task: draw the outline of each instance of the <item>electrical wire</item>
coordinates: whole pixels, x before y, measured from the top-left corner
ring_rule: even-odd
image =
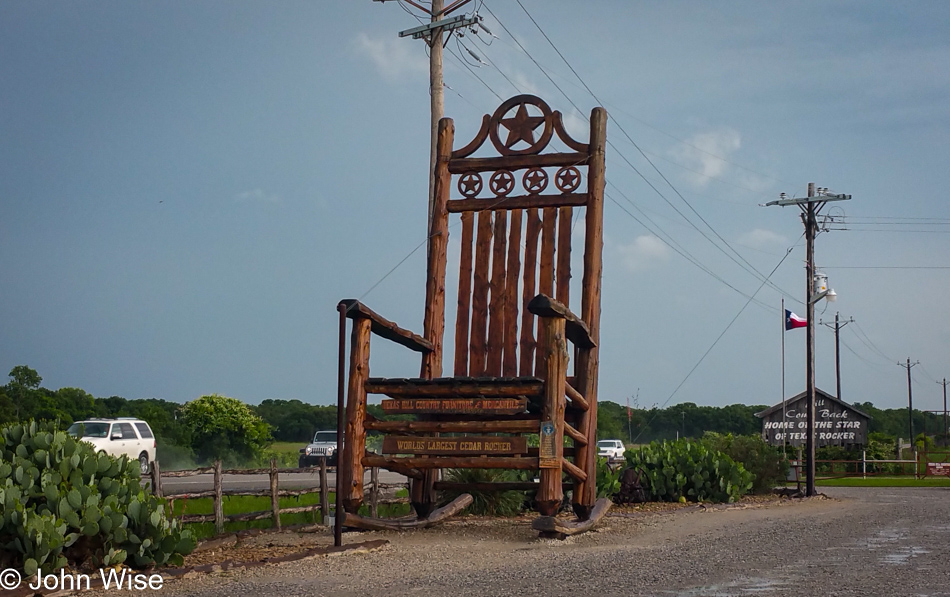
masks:
[[[857,321],[855,320],[853,333],[872,350],[889,361],[890,362],[894,362],[895,360],[880,349],[869,337]],[[860,332],[860,335],[857,333]],[[863,339],[860,337],[863,336]]]
[[[448,48],[449,54],[458,60],[459,64],[465,68],[470,74],[473,77],[480,82],[500,101],[504,101],[501,95],[500,95],[489,85],[469,66],[468,62],[461,57],[455,54],[452,48]]]
[[[777,291],[788,296],[793,296],[770,281],[728,243],[677,189],[631,137],[620,123],[615,121],[616,126],[660,177],[700,220],[738,259],[734,257],[713,240],[680,210],[654,185],[639,170],[609,139],[607,144],[616,151],[624,162],[663,200],[678,214],[708,241],[728,258],[754,277],[767,282]],[[577,105],[556,82],[496,15],[485,5],[486,9],[525,54],[575,109],[578,113],[584,114]],[[599,103],[603,103],[544,32],[519,0],[516,0],[535,25],[592,97]]]
[[[877,371],[881,371],[880,366],[881,368],[882,363],[876,363],[871,361],[857,353],[854,349],[843,340],[839,339],[841,345],[842,345],[855,356],[862,361]]]
[[[753,297],[734,286],[708,268],[666,233],[660,234],[628,210],[607,192],[605,196],[644,228],[682,257],[708,275],[742,296],[754,300],[756,304],[770,311],[778,311],[775,307]],[[644,219],[651,223],[657,230],[661,230],[652,219],[641,210],[620,191],[615,187],[629,204],[642,215]]]
[[[907,270],[937,270],[950,269],[950,266],[822,266],[822,269],[828,270],[837,269],[884,269]]]
[[[712,350],[724,336],[745,310],[754,300],[755,295],[767,284],[764,280],[752,295],[739,310],[725,328],[713,342],[687,374],[684,378],[676,387],[665,401],[660,405],[660,409],[666,408],[665,407],[696,370]],[[793,249],[789,249],[768,275],[767,279],[773,275],[791,253]],[[632,443],[636,443],[642,434],[650,425],[659,413],[657,411],[652,418],[642,427],[640,432]]]

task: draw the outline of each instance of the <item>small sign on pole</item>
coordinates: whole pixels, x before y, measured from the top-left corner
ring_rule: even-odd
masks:
[[[557,468],[560,463],[558,462],[555,441],[555,426],[553,422],[549,421],[543,421],[540,426],[539,466],[539,468]]]

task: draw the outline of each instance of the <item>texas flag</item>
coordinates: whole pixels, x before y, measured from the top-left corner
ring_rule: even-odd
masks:
[[[806,327],[807,325],[807,320],[799,316],[788,310],[785,310],[785,331],[797,328]]]

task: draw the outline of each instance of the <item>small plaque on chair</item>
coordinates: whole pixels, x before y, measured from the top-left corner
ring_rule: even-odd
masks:
[[[390,436],[384,437],[382,449],[383,454],[451,455],[461,456],[527,454],[527,439],[522,436],[474,436],[452,437],[413,437]]]
[[[451,398],[447,399],[411,398],[381,400],[381,405],[384,412],[392,414],[517,414],[522,413],[526,410],[527,398]]]
[[[555,433],[556,427],[552,421],[545,421],[540,424],[539,468],[558,468],[560,465],[560,460],[557,456],[555,440],[556,436]]]

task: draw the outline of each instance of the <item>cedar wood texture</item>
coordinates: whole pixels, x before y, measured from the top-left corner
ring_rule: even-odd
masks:
[[[354,513],[362,501],[362,467],[384,466],[417,472],[410,497],[421,519],[431,513],[435,475],[431,469],[456,467],[538,469],[536,450],[525,456],[424,456],[402,457],[364,454],[362,448],[366,430],[403,434],[476,433],[536,433],[541,421],[550,420],[555,424],[556,468],[541,469],[538,502],[542,515],[553,516],[563,496],[564,472],[574,483],[574,509],[581,521],[590,517],[595,504],[595,456],[598,353],[603,233],[602,229],[606,111],[599,107],[592,110],[590,143],[580,143],[566,135],[560,115],[534,96],[515,96],[484,120],[473,142],[453,152],[454,123],[446,118],[439,123],[434,204],[429,238],[423,334],[417,337],[362,306],[353,315],[345,445],[340,474],[345,484],[344,509]],[[460,264],[456,305],[452,375],[477,395],[518,397],[538,394],[510,384],[512,378],[538,376],[543,385],[539,402],[529,401],[526,413],[511,415],[422,414],[417,421],[375,421],[365,417],[366,393],[395,388],[385,380],[368,379],[369,336],[372,332],[422,352],[420,378],[405,380],[417,390],[402,396],[454,397],[451,388],[442,381],[445,293],[449,232],[460,229]],[[584,241],[579,316],[570,311],[572,234],[583,224]],[[543,179],[555,178],[538,168],[586,168],[586,188],[557,185],[564,190],[546,194]],[[463,198],[453,199],[453,175],[483,176],[480,193],[458,186]],[[518,123],[526,104],[542,111],[533,130]],[[541,153],[554,133],[571,151]],[[490,136],[499,157],[472,157]],[[528,305],[538,293],[546,295],[548,309],[528,310]],[[530,173],[532,190],[524,195],[511,194],[517,179],[528,189]],[[573,439],[574,448],[563,450],[563,434]],[[461,227],[450,224],[450,215],[460,214]],[[567,382],[573,352],[573,384]],[[511,149],[520,143],[529,144],[529,149]],[[544,125],[538,142],[533,135]],[[517,117],[510,116],[514,107],[520,108]]]

